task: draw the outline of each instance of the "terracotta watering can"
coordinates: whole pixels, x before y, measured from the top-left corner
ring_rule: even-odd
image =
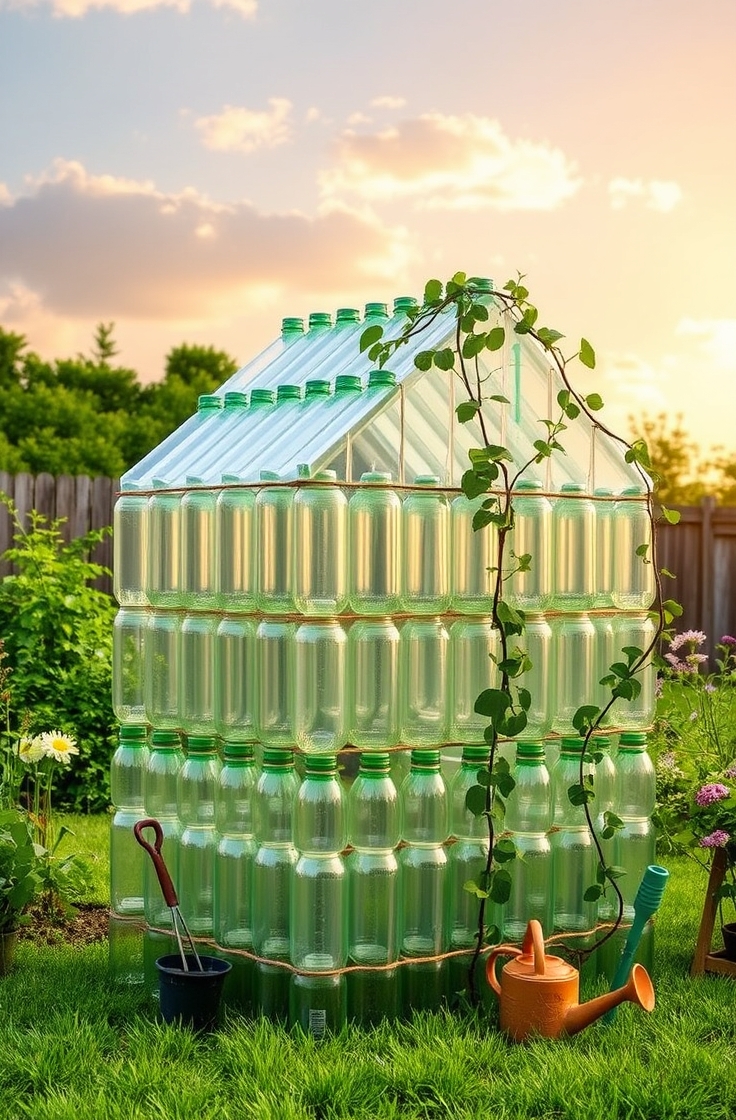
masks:
[[[636,963],[625,986],[584,1003],[579,1002],[579,971],[558,957],[545,954],[542,928],[538,920],[530,920],[522,946],[502,945],[495,948],[488,958],[486,968],[487,979],[499,997],[501,1029],[518,1042],[534,1034],[551,1038],[576,1033],[624,1001],[634,1002],[648,1012],[652,1011],[655,1001],[653,985],[644,967]],[[495,966],[498,956],[511,956],[515,958],[503,967],[500,984],[496,976]]]

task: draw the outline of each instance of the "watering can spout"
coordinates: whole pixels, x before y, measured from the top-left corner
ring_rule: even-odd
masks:
[[[655,996],[652,982],[645,968],[638,964],[634,964],[628,983],[614,991],[606,993],[592,1000],[570,1007],[564,1017],[564,1033],[575,1034],[625,1001],[632,1002],[648,1012],[653,1010],[655,1003]]]

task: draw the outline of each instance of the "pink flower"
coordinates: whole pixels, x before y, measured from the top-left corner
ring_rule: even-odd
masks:
[[[729,789],[721,783],[708,783],[702,787],[695,795],[695,803],[700,807],[704,807],[729,797],[730,793]]]
[[[725,770],[724,775],[729,778],[734,779],[736,778],[736,763],[734,763]]]
[[[721,645],[727,645],[736,646],[736,638],[730,635],[724,635],[721,639]]]
[[[670,648],[673,652],[686,644],[701,645],[706,641],[706,636],[703,631],[689,630],[675,636],[670,642]]]
[[[702,838],[699,842],[699,846],[705,848],[723,848],[730,840],[730,834],[722,830],[714,830],[711,834]]]

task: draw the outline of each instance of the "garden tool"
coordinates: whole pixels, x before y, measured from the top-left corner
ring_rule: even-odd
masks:
[[[655,1001],[654,989],[648,974],[642,965],[635,964],[628,983],[623,987],[581,1004],[579,1000],[579,971],[558,957],[545,954],[542,926],[534,919],[529,922],[522,946],[498,945],[488,957],[486,968],[487,979],[499,997],[501,1029],[516,1041],[521,1041],[534,1034],[553,1038],[578,1032],[617,1005],[628,1000],[648,1011],[653,1009]],[[498,956],[511,956],[517,958],[504,965],[499,983],[495,969]]]
[[[149,854],[153,862],[165,902],[171,908],[173,930],[175,934],[184,972],[190,971],[182,940],[182,930],[187,939],[199,971],[205,971],[189,930],[179,908],[177,893],[161,853],[164,836],[160,823],[156,819],[148,818],[137,822],[132,828],[137,841]],[[143,837],[142,832],[149,827],[154,830],[155,842],[153,846]]]
[[[656,865],[648,865],[638,889],[634,904],[634,916],[611,987],[611,991],[623,985],[629,974],[635,954],[647,922],[659,908],[670,872],[666,868]],[[616,1009],[612,1008],[604,1017],[604,1022],[611,1023],[615,1017]]]

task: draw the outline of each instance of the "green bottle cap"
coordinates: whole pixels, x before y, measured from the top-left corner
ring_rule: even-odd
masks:
[[[539,481],[531,479],[520,479],[514,484],[513,491],[537,491],[542,490],[542,483]]]
[[[309,316],[309,325],[310,331],[316,329],[322,329],[331,327],[332,321],[330,313],[322,312],[312,312]]]
[[[217,739],[213,736],[187,736],[187,747],[188,753],[212,753],[217,751]]]
[[[435,749],[415,749],[411,751],[411,769],[430,770],[434,770],[439,771],[441,762],[440,751]]]
[[[368,385],[369,388],[381,388],[389,386],[392,387],[396,385],[396,374],[388,370],[373,370],[369,372]]]
[[[228,410],[233,409],[238,409],[247,407],[248,401],[248,393],[240,391],[227,391],[224,396],[224,408]]]
[[[492,279],[484,277],[472,277],[467,281],[468,285],[471,285],[482,293],[492,293],[494,290],[494,284]]]
[[[415,477],[414,481],[414,485],[428,487],[439,487],[440,483],[440,479],[439,476],[431,475],[420,475]]]
[[[223,408],[223,402],[222,398],[214,394],[203,394],[198,397],[198,402],[197,407],[198,411],[206,410],[210,409],[215,410]]]
[[[594,491],[594,496],[599,497],[609,497],[613,495],[613,490],[609,487],[596,487]]]
[[[577,483],[568,482],[561,485],[561,493],[584,493],[586,488],[582,485]]]
[[[360,376],[349,374],[341,374],[336,377],[335,382],[335,392],[362,391],[362,384]]]
[[[262,388],[256,388],[251,391],[251,407],[256,407],[260,405],[269,405],[274,403],[275,397],[273,390]]]
[[[144,488],[139,482],[131,481],[122,481],[120,484],[120,491],[126,493],[139,491]]]
[[[545,757],[545,748],[543,740],[524,741],[517,741],[516,754],[518,761],[544,761]]]
[[[165,489],[169,488],[170,484],[168,480],[163,479],[159,478],[154,478],[152,481],[152,487],[155,489]]]
[[[304,324],[302,318],[290,317],[282,318],[282,335],[293,334],[302,334],[304,331]]]
[[[315,396],[328,396],[332,393],[329,381],[320,379],[314,379],[307,381],[305,389],[305,395],[307,398]]]
[[[119,740],[126,743],[135,741],[146,740],[147,736],[147,727],[144,725],[121,725],[118,731]]]
[[[246,763],[254,763],[255,759],[255,751],[253,742],[246,743],[240,742],[225,742],[223,748],[223,757],[227,761]]]
[[[337,773],[337,759],[336,755],[330,754],[322,754],[318,755],[307,755],[305,758],[305,773],[310,776],[332,776]]]
[[[406,296],[396,297],[393,302],[393,308],[394,314],[404,313],[417,307],[418,307],[418,302],[414,297]]]
[[[334,483],[337,481],[337,471],[329,469],[325,469],[315,473],[314,477],[314,481]]]
[[[240,475],[232,473],[225,473],[221,476],[221,480],[223,484],[227,484],[238,483],[244,480],[242,478]]]
[[[384,319],[388,319],[388,309],[386,303],[376,302],[368,302],[365,306],[365,310],[364,317],[366,320],[378,318]]]
[[[579,755],[582,751],[584,747],[584,740],[579,737],[563,737],[560,742],[560,754],[568,754]]]
[[[362,474],[360,481],[368,483],[390,483],[392,480],[392,475],[388,472],[370,471]]]
[[[484,764],[488,762],[490,755],[490,747],[478,745],[465,745],[462,750],[461,764],[472,764],[476,766]]]
[[[261,469],[260,474],[260,481],[280,481],[280,474],[274,470]]]
[[[294,757],[293,750],[281,748],[265,748],[263,756],[263,765],[264,769],[284,769],[292,767],[294,763]]]
[[[186,486],[200,486],[204,485],[204,480],[202,477],[194,475],[185,475],[185,482]]]
[[[297,385],[281,385],[277,387],[276,399],[278,403],[289,400],[300,400],[302,396],[301,388]]]
[[[388,753],[380,752],[371,752],[365,751],[361,753],[360,762],[360,771],[364,773],[384,774],[390,772],[390,757]]]
[[[179,733],[165,730],[153,730],[151,737],[151,745],[152,749],[178,749],[182,746]]]
[[[624,732],[620,734],[619,743],[619,750],[640,751],[646,749],[648,739],[646,732]]]
[[[590,745],[593,749],[598,748],[605,750],[610,749],[611,743],[610,737],[606,736],[601,736],[595,735],[590,741]]]
[[[348,308],[338,308],[336,315],[336,324],[348,324],[360,322],[360,313],[358,309]]]

